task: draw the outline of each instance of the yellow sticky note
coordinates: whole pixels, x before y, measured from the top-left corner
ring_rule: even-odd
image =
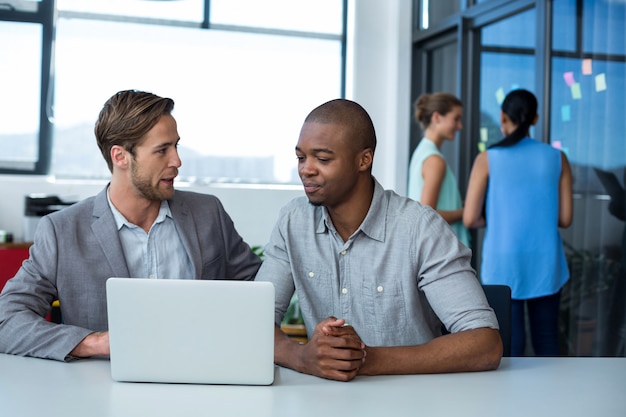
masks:
[[[571,90],[572,98],[575,99],[580,99],[582,98],[582,94],[580,84],[578,83],[573,83],[575,84],[571,85]]]
[[[603,73],[596,75],[595,80],[596,90],[597,92],[606,90],[607,86],[606,81],[606,77],[604,73]]]
[[[584,59],[582,63],[582,71],[583,75],[591,75],[592,73],[592,59]]]
[[[486,146],[485,142],[479,142],[478,144],[478,148],[480,152],[484,152],[486,150]]]
[[[480,141],[483,142],[487,142],[488,140],[488,129],[484,127],[480,129]]]

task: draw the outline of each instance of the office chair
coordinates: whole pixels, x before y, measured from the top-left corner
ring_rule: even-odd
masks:
[[[500,329],[500,333],[503,344],[503,356],[506,357],[510,356],[511,350],[511,325],[511,288],[505,285],[483,285],[483,289],[490,305],[494,311],[498,321]]]

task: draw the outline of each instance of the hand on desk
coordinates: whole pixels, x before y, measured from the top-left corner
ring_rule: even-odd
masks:
[[[277,327],[275,359],[276,363],[309,374],[333,380],[348,381],[354,378],[365,360],[365,345],[352,327],[345,325],[345,320],[330,317],[317,325],[308,343],[294,346],[295,342],[290,341]]]
[[[70,353],[71,356],[82,358],[82,357],[105,356],[110,356],[109,333],[107,332],[96,332],[90,334],[81,341]]]

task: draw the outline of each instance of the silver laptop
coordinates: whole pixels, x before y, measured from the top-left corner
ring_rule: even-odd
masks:
[[[274,376],[274,286],[267,282],[216,280],[189,280],[133,278],[109,278],[106,284],[112,379],[118,381],[176,383],[263,385],[273,384]]]

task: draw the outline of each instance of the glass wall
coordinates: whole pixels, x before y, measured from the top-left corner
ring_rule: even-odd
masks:
[[[536,79],[535,64],[535,44],[534,31],[527,31],[536,19],[536,13],[535,8],[499,21],[481,28],[480,69],[480,91],[479,95],[480,111],[480,121],[478,150],[482,151],[502,138],[499,122],[500,118],[500,106],[505,97],[511,90],[522,88],[534,91]],[[531,137],[535,137],[534,132],[531,131]]]
[[[457,180],[464,194],[472,162],[477,154],[502,136],[499,127],[500,104],[508,92],[519,87],[534,91],[539,100],[539,122],[531,131],[531,136],[561,150],[567,155],[573,170],[574,220],[569,228],[561,230],[571,278],[561,292],[560,337],[562,355],[579,356],[626,356],[626,138],[626,3],[622,1],[566,0],[462,1],[457,11],[427,30],[416,21],[414,36],[414,55],[430,59],[429,63],[414,66],[412,90],[415,96],[433,89],[435,82],[445,86],[440,77],[448,77],[448,86],[458,82],[456,92],[466,104],[464,128],[460,140],[461,144],[469,143],[457,160],[448,161],[456,166]],[[449,41],[452,32],[457,50],[447,52],[459,56],[457,78],[447,73],[446,63],[438,62],[432,54],[426,54],[429,45]],[[474,253],[475,266],[480,270],[482,236],[479,232]],[[416,0],[415,7],[422,10],[428,3]]]
[[[568,354],[584,356],[624,355],[626,336],[626,238],[624,221],[626,216],[625,194],[626,168],[626,47],[626,3],[616,2],[571,0],[554,2],[552,15],[560,17],[553,33],[551,72],[551,104],[550,137],[553,144],[562,148],[569,158],[574,174],[575,208],[575,225],[564,234],[570,268],[571,280],[564,289],[562,303],[562,328],[564,348]]]

